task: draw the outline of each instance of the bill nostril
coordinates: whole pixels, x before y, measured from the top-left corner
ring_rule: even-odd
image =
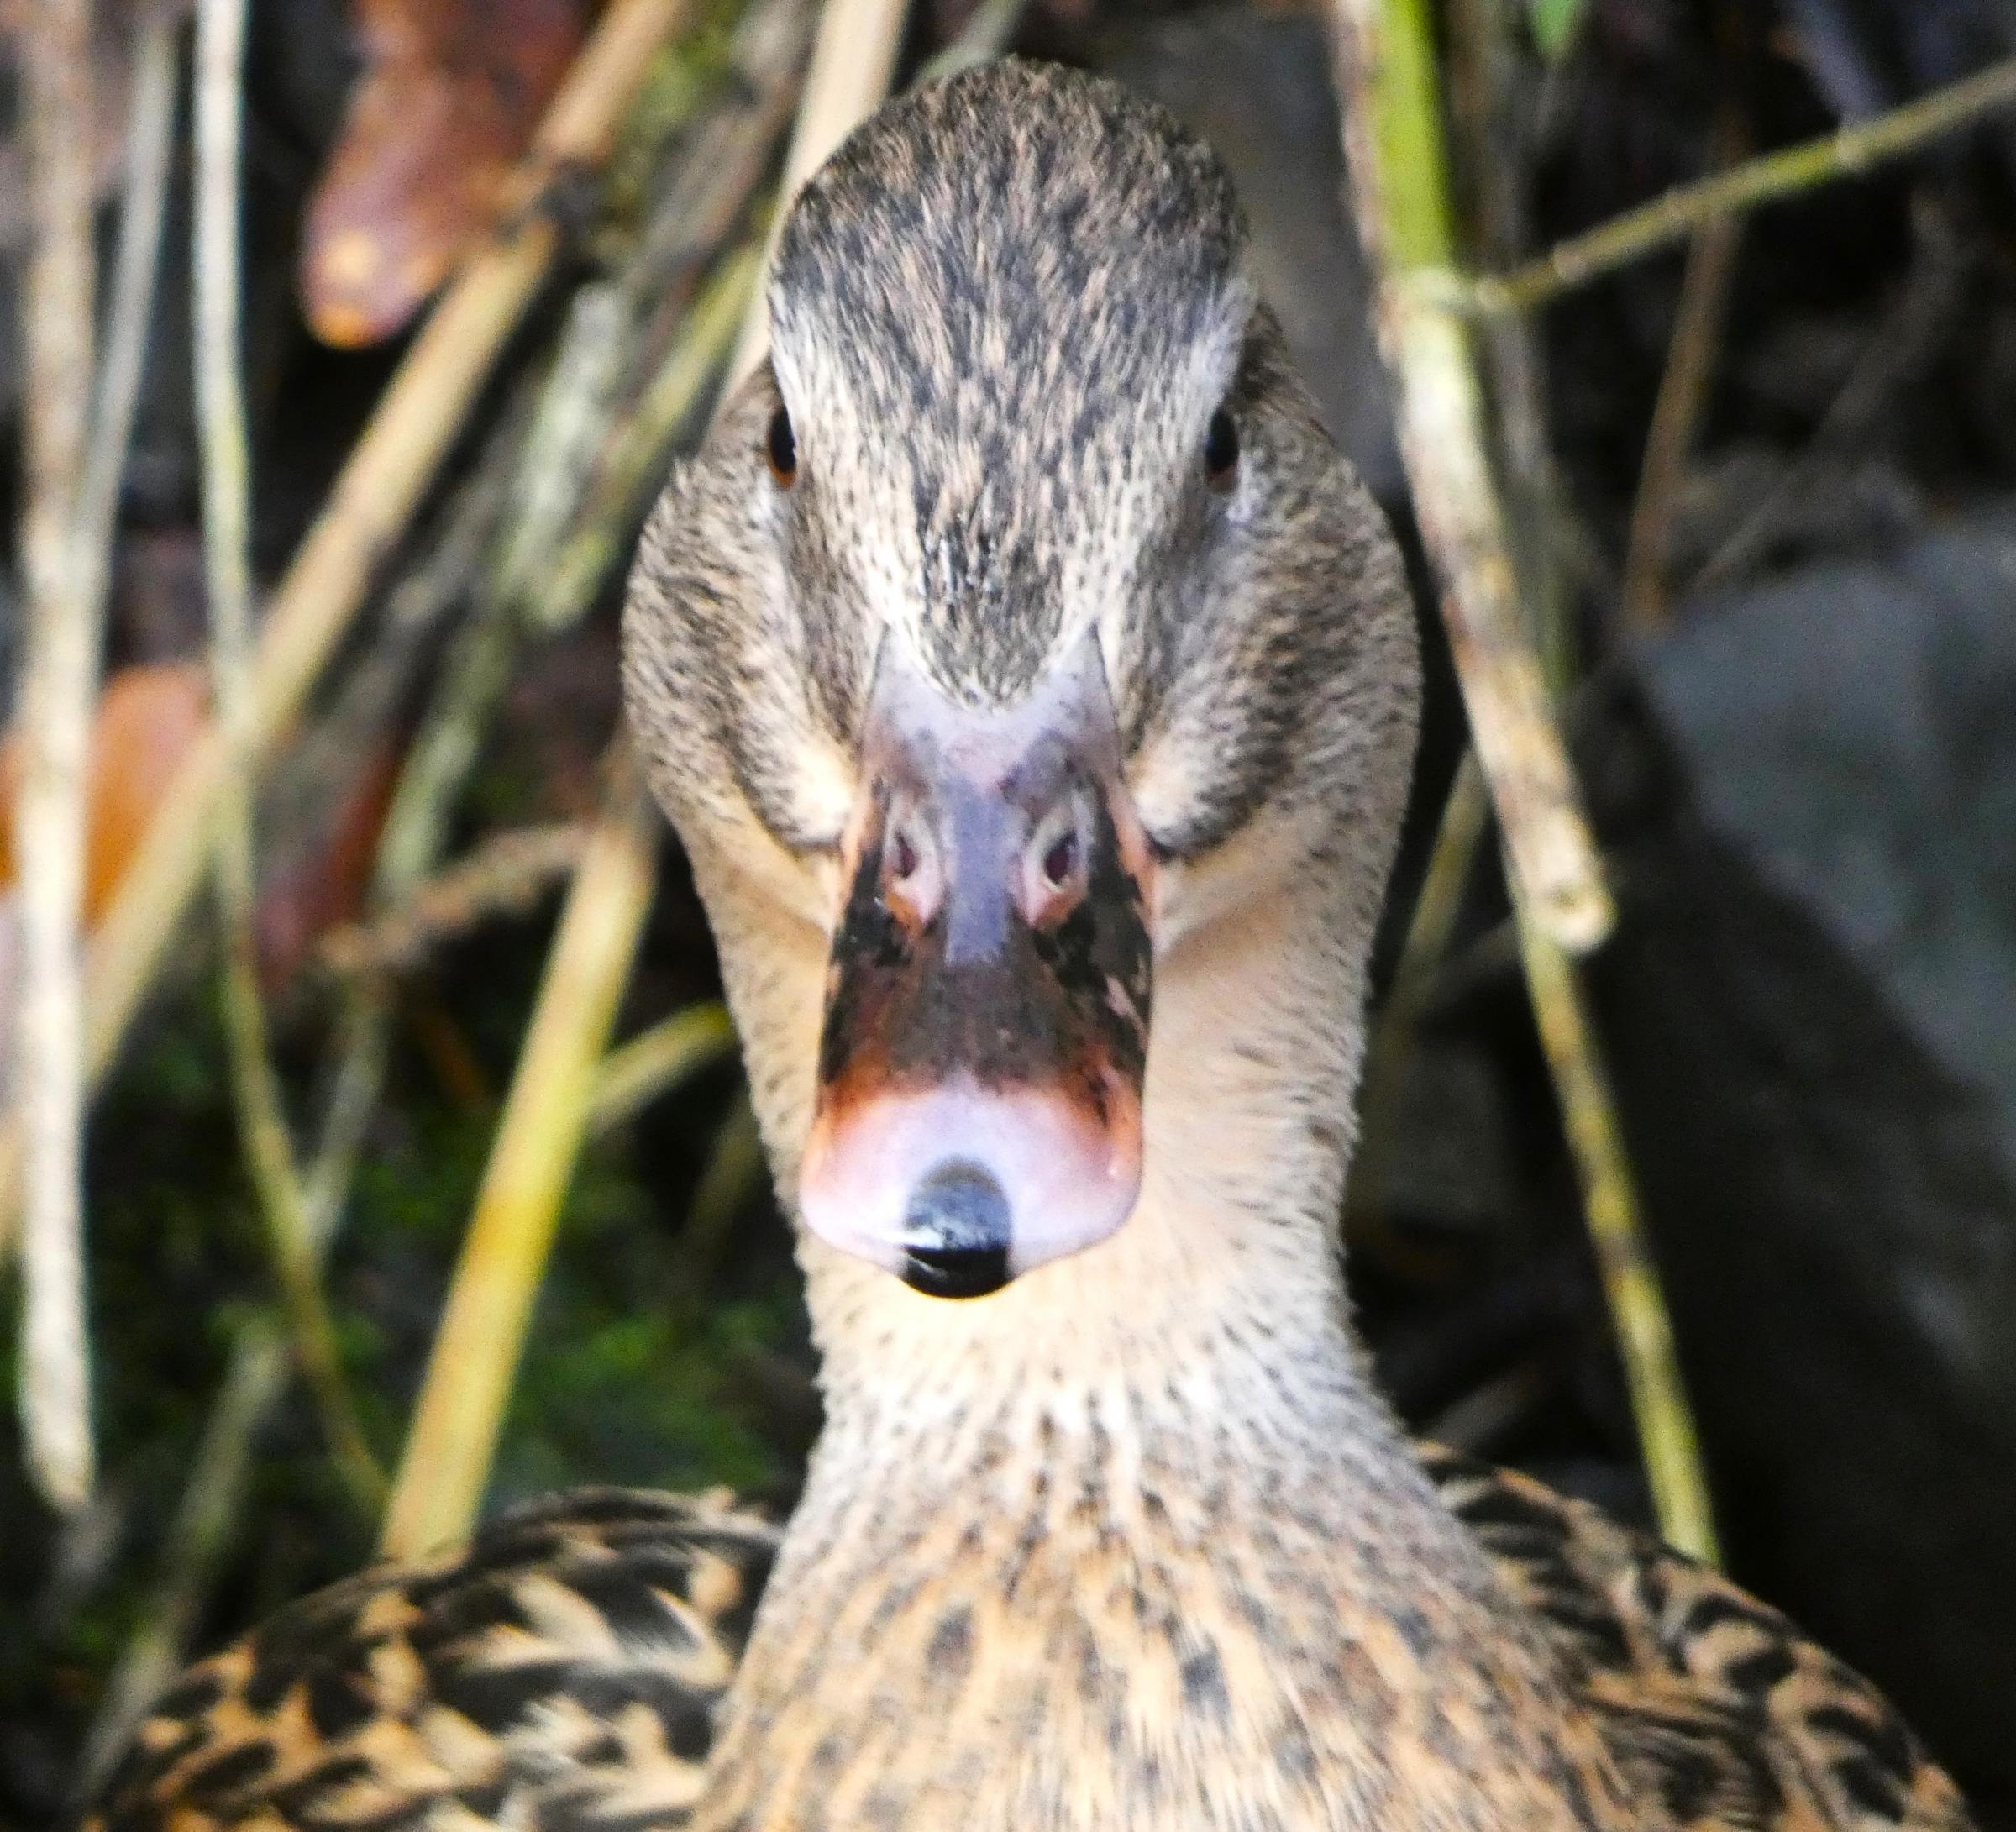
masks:
[[[917,1184],[905,1212],[906,1259],[902,1277],[915,1289],[934,1296],[957,1298],[983,1296],[1008,1283],[1011,1213],[1004,1191],[987,1170],[969,1161],[955,1160],[937,1166]]]
[[[983,1167],[967,1160],[950,1160],[935,1168],[916,1185],[906,1208],[905,1224],[910,1239],[927,1248],[958,1250],[1007,1245],[1010,1236],[1011,1215],[1008,1201],[998,1182]]]
[[[1038,926],[1046,926],[1063,916],[1084,897],[1087,886],[1089,811],[1083,795],[1074,789],[1068,791],[1037,827],[1023,857],[1023,897],[1026,918]]]
[[[942,859],[936,841],[916,807],[900,798],[889,810],[880,854],[879,893],[883,906],[910,924],[920,926],[928,923],[935,915],[943,891]]]

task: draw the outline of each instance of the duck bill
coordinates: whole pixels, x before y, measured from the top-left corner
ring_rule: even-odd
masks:
[[[1089,638],[1024,699],[1006,710],[978,710],[948,701],[889,642],[879,666],[863,746],[864,788],[842,848],[845,893],[829,966],[815,1114],[799,1174],[800,1210],[813,1233],[938,1297],[978,1297],[1038,1265],[1095,1245],[1124,1224],[1139,1194],[1152,965],[1150,850],[1125,788],[1113,707],[1096,645]]]

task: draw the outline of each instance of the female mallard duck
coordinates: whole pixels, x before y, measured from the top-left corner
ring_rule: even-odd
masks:
[[[375,1571],[297,1607],[184,1678],[144,1724],[92,1824],[114,1829],[613,1827],[989,1829],[1965,1828],[1962,1803],[1872,1688],[1712,1573],[1530,1483],[1407,1445],[1352,1340],[1336,1237],[1372,932],[1399,822],[1416,713],[1416,657],[1399,564],[1375,507],[1328,443],[1252,288],[1240,217],[1221,164],[1163,114],[1096,81],[1013,62],[966,75],[885,108],[813,180],[790,213],[770,290],[774,354],[670,485],[642,543],[627,613],[630,714],[709,907],[779,1183],[798,1215],[828,1415],[799,1508],[783,1532],[726,1505],[600,1490],[517,1513],[435,1567]]]

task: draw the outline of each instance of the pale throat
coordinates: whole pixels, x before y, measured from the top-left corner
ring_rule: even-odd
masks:
[[[1284,1736],[1321,1751],[1313,1773],[1376,1802],[1406,1787],[1355,1714],[1457,1688],[1482,1724],[1497,1698],[1543,1682],[1472,1539],[1441,1504],[1373,1382],[1348,1325],[1336,1223],[1361,1048],[1366,928],[1307,879],[1296,890],[1231,908],[1158,957],[1145,1105],[1147,1178],[1136,1214],[1109,1240],[967,1303],[923,1297],[887,1273],[801,1236],[828,1415],[725,1716],[710,1797],[766,1824],[822,1824],[830,1804],[789,1762],[841,1724],[864,1751],[925,1698],[934,1714],[909,1766],[870,1759],[878,1784],[917,1808],[908,1824],[1165,1825],[1133,1791],[1145,1765],[1184,1761],[1217,1790],[1196,1825],[1396,1824],[1408,1814],[1342,1816],[1330,1797],[1280,1818],[1268,1765]],[[729,975],[785,1185],[811,1089],[777,1053],[815,1035],[822,961],[808,948],[800,1007],[778,971]],[[949,1612],[990,1677],[955,1713],[932,1648]],[[1243,1709],[1223,1722],[1185,1705],[1184,1661],[1208,1646]],[[1288,1675],[1351,1661],[1353,1685],[1313,1703]],[[1057,1682],[1092,1671],[1126,1677],[1127,1708]],[[1002,1722],[1041,1724],[1021,1758],[1002,1761]],[[1504,1759],[1488,1746],[1454,1758],[1488,1766]],[[999,1784],[973,1803],[974,1772]],[[1138,1742],[1110,1730],[1140,1721]]]
[[[801,1236],[831,1431],[877,1435],[898,1415],[905,1436],[932,1423],[951,1439],[973,1419],[1040,1429],[1043,1420],[1103,1420],[1102,1430],[1193,1432],[1216,1416],[1242,1420],[1249,1451],[1268,1441],[1296,1454],[1384,1409],[1370,1396],[1348,1328],[1336,1226],[1362,1038],[1362,949],[1341,940],[1305,885],[1302,899],[1275,895],[1229,908],[1158,958],[1146,1089],[1144,1182],[1136,1211],[1115,1236],[1089,1250],[1036,1269],[992,1296],[960,1303],[919,1295],[890,1275]]]

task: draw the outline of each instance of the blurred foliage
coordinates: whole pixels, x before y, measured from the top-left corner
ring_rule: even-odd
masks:
[[[1548,59],[1559,60],[1571,49],[1585,11],[1586,0],[1527,0],[1530,24],[1536,45]]]
[[[0,1520],[41,1524],[0,1570],[0,1771],[19,1788],[40,1772],[53,1797],[24,1801],[0,1787],[0,1826],[55,1804],[55,1751],[75,1748],[108,1672],[163,1572],[161,1540],[238,1331],[268,1310],[270,1281],[220,1068],[222,1036],[207,975],[145,1026],[93,1126],[92,1322],[101,1355],[100,1420],[111,1483],[87,1519],[58,1533],[25,1489],[12,1409],[0,1415]],[[587,1482],[776,1493],[787,1487],[811,1428],[804,1316],[785,1236],[761,1185],[742,1205],[729,1252],[706,1289],[691,1286],[683,1195],[701,1180],[716,1134],[737,1110],[739,1076],[725,1068],[591,1148],[572,1188],[495,1476],[492,1505]],[[328,1284],[344,1359],[375,1448],[395,1454],[491,1136],[494,1110],[435,1072],[439,1027],[464,1023],[469,1058],[501,1083],[546,937],[544,921],[487,932],[463,946],[437,981],[416,987],[388,1097],[358,1179]],[[204,1620],[222,1625],[249,1620],[370,1561],[375,1534],[335,1477],[312,1412],[297,1392],[258,1441],[244,1525],[252,1556],[234,1557]],[[12,1336],[0,1337],[0,1379],[12,1379]],[[299,1063],[291,1080],[298,1099],[310,1078]]]

